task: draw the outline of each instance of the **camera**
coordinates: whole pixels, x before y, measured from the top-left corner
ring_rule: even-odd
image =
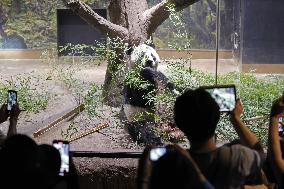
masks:
[[[54,140],[53,142],[53,146],[59,151],[61,159],[61,165],[59,174],[60,176],[64,176],[69,173],[69,143],[68,141],[58,140]]]
[[[154,148],[150,150],[150,160],[155,162],[156,161],[157,161],[163,156],[167,153],[167,151],[166,147],[156,147],[158,148]]]
[[[201,88],[204,88],[206,90],[217,103],[219,105],[221,113],[222,112],[228,112],[232,111],[235,107],[236,103],[236,90],[235,85],[221,85],[219,86],[205,86]]]
[[[7,110],[10,111],[11,111],[11,110],[14,104],[15,105],[17,102],[17,91],[13,90],[8,90],[7,99]]]

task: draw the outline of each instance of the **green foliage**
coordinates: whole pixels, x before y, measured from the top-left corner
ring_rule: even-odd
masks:
[[[182,20],[182,15],[181,13],[176,11],[176,8],[174,4],[168,3],[167,6],[167,8],[170,14],[169,19],[173,26],[171,29],[171,33],[172,37],[171,38],[172,40],[168,42],[168,45],[169,47],[179,51],[184,50],[188,50],[190,47],[190,37],[189,33],[186,28],[184,20]]]
[[[56,10],[57,2],[56,0],[46,1],[37,1],[33,0],[25,1],[18,1],[18,2],[10,0],[10,2],[3,5],[7,11],[8,15],[8,20],[4,26],[5,32],[9,35],[16,33],[24,38],[27,44],[28,48],[48,48],[56,46]]]
[[[64,140],[68,140],[77,134],[78,130],[78,129],[75,122],[73,121],[72,121],[66,130],[67,131],[61,130],[61,136],[62,136]]]
[[[147,120],[155,120],[156,122],[160,120],[159,118],[160,117],[156,115],[154,111],[153,112],[151,111],[147,112],[147,111],[144,112],[136,113],[134,117],[133,116],[134,121],[139,122]]]
[[[269,114],[272,102],[281,95],[284,87],[284,77],[276,75],[271,75],[258,79],[254,73],[244,73],[232,72],[224,75],[218,75],[218,84],[235,84],[237,87],[237,95],[242,101],[244,107],[244,111],[242,118],[245,120],[256,117],[264,117],[263,119],[247,122],[247,126],[259,137],[263,145],[266,146],[268,130],[268,120],[267,115]],[[167,71],[170,81],[175,84],[180,91],[183,91],[188,88],[194,89],[200,86],[215,85],[215,77],[213,74],[202,72],[197,70],[193,70],[190,72],[188,67],[175,61],[174,66],[170,64]],[[222,141],[230,141],[238,137],[237,136],[229,120],[228,116],[223,114],[217,128],[217,132],[218,138]],[[172,108],[175,100],[176,96],[171,93],[166,92],[156,97],[156,101],[168,104],[168,108]],[[172,120],[172,112],[167,117]]]
[[[103,87],[95,84],[94,84],[92,86],[85,97],[84,96],[84,101],[85,109],[87,110],[88,114],[90,117],[94,117],[98,115],[97,109],[102,106],[103,106],[102,88]]]
[[[39,87],[39,83],[42,82],[40,78],[34,77],[27,75],[20,75],[10,79],[9,80],[5,80],[0,83],[0,100],[1,104],[6,103],[7,97],[7,91],[10,90],[16,90],[18,93],[18,102],[22,110],[29,112],[33,112],[35,113],[46,108],[48,104],[48,102],[51,98],[52,96],[47,90],[44,85]]]
[[[142,80],[141,76],[140,75],[140,68],[135,68],[131,70],[130,70],[126,73],[125,80],[124,80],[126,85],[130,86],[130,88],[134,88],[139,90],[143,90],[147,89],[152,86],[154,85],[148,82],[149,81]]]
[[[189,35],[188,36],[184,36],[185,38],[190,37],[190,44],[192,48],[197,49],[215,49],[216,31],[216,10],[212,9],[209,5],[207,1],[200,1],[185,9],[179,13],[164,22],[157,30],[154,34],[155,41],[163,41],[163,43],[158,43],[156,44],[158,48],[167,48],[164,44],[172,44],[168,48],[181,47],[185,45],[177,45],[184,42],[182,37],[178,38],[174,38],[176,32],[179,35],[176,30],[178,30],[184,27]],[[229,25],[227,29],[233,29],[231,22],[221,23],[226,26]],[[227,36],[222,35],[222,38],[226,38],[226,40],[230,41]],[[178,25],[174,23],[180,23],[181,21],[184,25]],[[215,6],[217,1],[212,1]],[[170,12],[174,10],[171,7]],[[175,34],[171,31],[176,31]]]
[[[125,52],[129,49],[129,45],[123,41],[124,40],[118,37],[114,38],[107,37],[106,43],[99,42],[97,41],[95,45],[96,47],[96,58],[101,61],[108,61],[109,70],[108,70],[111,74],[111,79],[112,85],[116,85],[119,79],[119,78],[123,77],[123,76],[125,72],[125,65],[126,61],[124,59]]]

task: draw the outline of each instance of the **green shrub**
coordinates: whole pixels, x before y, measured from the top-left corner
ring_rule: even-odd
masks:
[[[19,75],[14,78],[12,78],[9,80],[5,80],[0,83],[0,100],[1,104],[6,103],[7,99],[7,91],[10,90],[16,90],[18,95],[18,102],[20,106],[21,109],[28,112],[33,112],[35,113],[46,108],[48,104],[48,102],[52,96],[51,95],[44,87],[45,86],[39,86],[40,80],[40,78],[30,76],[26,75]]]

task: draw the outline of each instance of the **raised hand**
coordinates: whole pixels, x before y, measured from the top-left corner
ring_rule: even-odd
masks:
[[[9,114],[7,108],[7,104],[3,104],[0,109],[0,123],[1,123],[5,122],[8,118]]]
[[[10,112],[10,119],[17,119],[21,111],[18,104],[17,104],[13,105],[13,106]]]

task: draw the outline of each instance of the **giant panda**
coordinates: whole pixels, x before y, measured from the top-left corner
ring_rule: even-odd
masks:
[[[150,46],[145,44],[141,44],[133,49],[130,56],[130,64],[128,68],[133,69],[136,67],[140,67],[140,79],[150,84],[147,88],[143,89],[139,88],[136,88],[126,84],[124,91],[125,100],[124,109],[127,119],[132,121],[134,115],[140,112],[150,111],[154,106],[154,102],[147,99],[144,97],[150,92],[155,91],[158,87],[160,85],[171,88],[171,85],[165,75],[161,72],[157,70],[160,60],[159,56],[154,48]]]
[[[125,102],[123,106],[123,112],[128,125],[128,129],[131,135],[140,135],[143,139],[141,140],[145,143],[158,144],[162,141],[159,138],[155,137],[150,128],[153,126],[153,120],[146,120],[143,122],[136,122],[135,116],[140,113],[151,112],[155,107],[155,102],[147,100],[145,97],[148,93],[153,91],[157,92],[161,88],[168,88],[174,90],[173,84],[169,83],[167,77],[161,72],[157,70],[160,60],[159,56],[154,48],[150,46],[145,44],[141,44],[132,50],[130,56],[130,65],[127,66],[131,69],[135,69],[135,67],[140,67],[139,75],[141,80],[145,81],[150,84],[147,88],[143,89],[139,88],[138,89],[129,85],[125,84],[124,92]]]

